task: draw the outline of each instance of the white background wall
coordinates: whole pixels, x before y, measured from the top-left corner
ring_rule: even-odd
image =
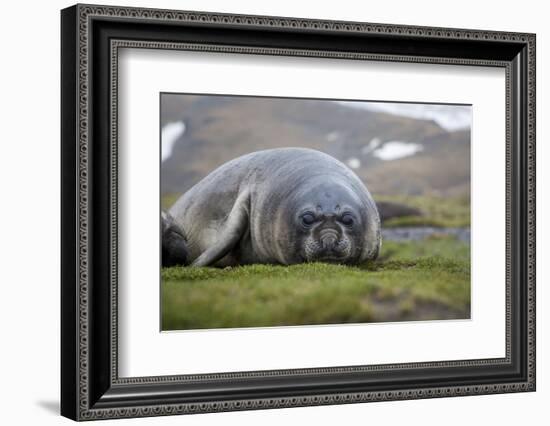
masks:
[[[59,92],[59,9],[72,4],[66,1],[54,0],[46,2],[30,1],[11,2],[2,4],[0,82],[0,192],[2,199],[0,214],[0,280],[2,292],[0,299],[0,399],[2,424],[68,424],[68,420],[58,416],[59,392]],[[549,242],[550,192],[550,168],[544,163],[550,158],[548,117],[550,113],[548,82],[550,74],[550,29],[543,1],[532,0],[516,1],[407,1],[379,2],[271,0],[267,1],[223,0],[106,1],[102,4],[111,4],[182,9],[436,26],[533,32],[537,33],[538,182],[538,266],[538,389],[536,393],[347,405],[148,419],[118,420],[123,424],[249,425],[266,424],[362,424],[453,425],[492,423],[501,425],[532,424],[547,424],[550,389],[549,347],[550,317],[546,312],[550,305],[548,288],[550,248]]]

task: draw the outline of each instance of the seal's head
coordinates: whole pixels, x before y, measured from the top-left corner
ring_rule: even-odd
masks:
[[[346,264],[357,264],[377,257],[381,243],[380,234],[380,222],[376,207],[366,188],[361,183],[337,180],[326,179],[316,184],[309,183],[300,190],[294,189],[294,193],[283,210],[287,214],[278,220],[285,222],[285,243],[279,252],[285,264],[307,262],[324,262]]]

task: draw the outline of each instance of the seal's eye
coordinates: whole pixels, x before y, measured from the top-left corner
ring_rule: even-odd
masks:
[[[346,213],[340,218],[340,222],[346,226],[352,226],[354,222],[354,219],[352,215],[348,213]]]
[[[315,221],[316,220],[314,215],[313,214],[308,212],[308,213],[303,214],[301,217],[302,224],[305,226],[311,226]]]

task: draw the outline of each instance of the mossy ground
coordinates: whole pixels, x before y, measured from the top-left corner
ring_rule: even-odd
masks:
[[[405,195],[401,196],[394,196],[374,195],[375,201],[386,201],[393,202],[416,208],[422,212],[422,216],[407,216],[394,218],[384,222],[384,228],[407,226],[460,227],[470,227],[470,200],[469,196],[459,196],[445,197],[433,195],[409,196]]]
[[[290,266],[254,265],[222,269],[180,267],[162,268],[162,330],[279,326],[294,325],[375,322],[470,318],[470,246],[451,237],[440,237],[414,242],[385,242],[379,260],[355,267],[315,263]]]

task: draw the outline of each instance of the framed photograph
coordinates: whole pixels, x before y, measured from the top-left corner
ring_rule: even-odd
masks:
[[[535,34],[531,34],[87,5],[76,5],[61,11],[62,85],[62,307],[61,414],[74,420],[85,420],[485,394],[535,390]]]

